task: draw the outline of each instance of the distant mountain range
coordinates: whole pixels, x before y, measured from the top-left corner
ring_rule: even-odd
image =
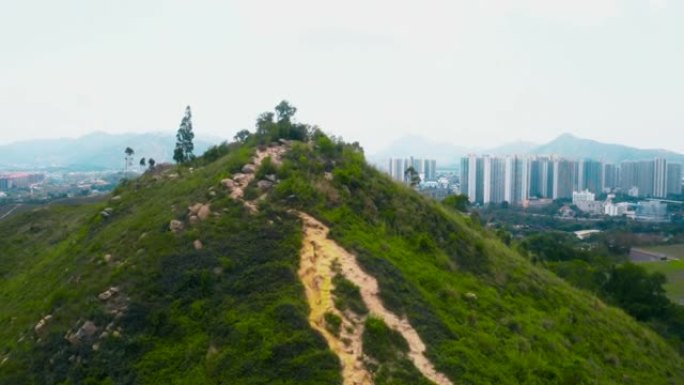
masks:
[[[669,161],[684,163],[684,154],[661,149],[640,149],[623,145],[604,143],[588,139],[579,138],[571,134],[566,133],[560,136],[548,143],[534,148],[528,153],[535,154],[553,154],[570,158],[589,158],[601,160],[611,163],[617,163],[628,160],[635,160],[652,159],[658,157],[665,158]]]
[[[97,132],[77,138],[50,139],[23,141],[0,146],[0,169],[23,170],[52,169],[62,169],[84,171],[119,170],[124,167],[124,151],[128,146],[134,150],[135,166],[141,157],[154,158],[157,163],[168,162],[172,161],[176,138],[174,133],[109,134],[101,132]],[[200,155],[212,145],[218,144],[221,140],[217,138],[196,138],[194,142],[196,155]]]
[[[547,143],[540,145],[529,142],[515,142],[492,148],[486,149],[454,145],[449,143],[426,139],[418,136],[407,136],[399,139],[392,143],[385,149],[377,153],[368,156],[369,161],[380,167],[384,167],[386,161],[391,157],[415,157],[436,159],[440,167],[456,166],[460,158],[470,153],[500,155],[511,154],[546,155],[555,155],[575,159],[589,158],[601,160],[611,163],[618,163],[628,160],[652,159],[657,157],[661,157],[673,162],[684,163],[684,154],[660,149],[640,149],[622,145],[598,142],[594,140],[579,138],[571,134],[566,133]]]

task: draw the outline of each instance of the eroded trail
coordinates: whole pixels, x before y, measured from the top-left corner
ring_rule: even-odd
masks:
[[[453,385],[447,377],[437,371],[424,354],[426,347],[418,334],[408,321],[387,310],[380,299],[377,280],[363,271],[358,264],[354,255],[348,252],[328,237],[329,229],[316,219],[303,212],[296,212],[303,221],[304,232],[299,275],[305,287],[306,296],[311,310],[308,318],[310,325],[324,337],[330,348],[341,360],[343,385],[373,385],[373,377],[366,367],[363,346],[363,337],[365,318],[347,311],[342,313],[335,307],[333,295],[333,278],[335,274],[341,274],[360,288],[361,296],[370,314],[382,319],[388,327],[400,333],[408,343],[410,359],[423,376],[439,385]],[[244,200],[244,189],[254,180],[256,171],[266,157],[270,156],[276,165],[280,164],[283,155],[288,149],[288,144],[270,147],[257,151],[250,164],[245,165],[242,173],[235,174],[232,179],[222,181],[231,191],[231,197],[242,202],[253,212],[257,211],[256,201]],[[326,322],[326,313],[339,317],[342,321],[339,331],[334,333]],[[339,263],[339,270],[333,272],[332,263]]]
[[[363,364],[363,354],[361,340],[362,332],[356,329],[354,335],[359,341],[353,341],[353,348],[361,348],[358,352],[354,349],[345,349],[340,340],[325,329],[324,312],[329,311],[340,313],[334,308],[332,297],[332,277],[331,264],[335,261],[340,264],[343,275],[359,287],[363,299],[371,314],[384,320],[388,327],[397,331],[407,340],[410,349],[409,357],[416,367],[425,377],[439,385],[449,385],[453,384],[446,376],[438,372],[424,354],[426,347],[418,334],[408,321],[387,310],[380,299],[377,280],[363,271],[358,264],[354,255],[348,252],[328,237],[329,229],[314,218],[304,213],[298,213],[304,223],[304,243],[301,254],[302,258],[299,274],[306,288],[306,293],[312,310],[309,319],[313,327],[320,331],[328,341],[331,348],[343,361],[344,384],[360,384],[373,383]],[[357,324],[362,324],[364,320],[358,320]],[[351,322],[345,318],[345,322]],[[355,382],[360,380],[365,382]]]

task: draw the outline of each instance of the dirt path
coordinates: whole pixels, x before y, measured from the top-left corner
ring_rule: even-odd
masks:
[[[365,273],[358,264],[354,255],[348,252],[328,237],[329,229],[307,213],[297,212],[304,224],[304,239],[301,251],[301,260],[298,274],[305,288],[306,297],[310,307],[309,324],[324,337],[330,349],[340,358],[344,385],[373,385],[372,375],[364,365],[363,336],[365,318],[348,312],[342,313],[335,307],[332,293],[333,287],[332,279],[335,273],[332,269],[333,262],[339,263],[343,275],[360,288],[361,296],[371,314],[384,320],[388,327],[399,332],[409,344],[409,358],[424,376],[438,385],[454,385],[447,377],[437,371],[424,354],[426,347],[420,337],[407,320],[399,317],[385,308],[379,296],[378,284],[375,278]],[[244,201],[244,189],[254,180],[256,172],[264,159],[270,156],[276,165],[280,165],[283,154],[289,149],[288,145],[279,145],[257,151],[252,160],[253,172],[236,174],[233,178],[234,185],[230,196],[243,202],[253,213],[257,211],[256,201]],[[333,334],[326,326],[325,313],[331,313],[339,317],[342,321],[339,335]]]
[[[321,228],[316,228],[315,225],[305,219],[305,236],[301,252],[301,259],[299,275],[305,287],[306,296],[310,306],[309,322],[312,327],[323,335],[332,351],[339,357],[342,365],[343,385],[372,385],[372,377],[363,364],[363,349],[362,345],[363,325],[363,319],[353,320],[338,311],[334,306],[332,294],[333,285],[332,278],[334,274],[331,267],[336,251],[330,249],[330,242],[326,240],[326,235]],[[337,337],[326,328],[325,316],[328,312],[335,314],[343,319],[342,333]],[[300,214],[301,218],[305,218],[306,214]]]
[[[328,237],[329,229],[312,217],[304,213],[298,213],[304,224],[305,237],[299,274],[306,288],[307,298],[311,306],[310,321],[313,327],[322,332],[334,352],[339,356],[343,363],[344,384],[363,384],[372,382],[356,382],[359,375],[362,380],[366,380],[367,371],[362,367],[362,351],[349,353],[348,350],[340,349],[339,341],[324,328],[323,314],[327,311],[335,311],[332,299],[332,274],[330,266],[334,260],[340,264],[344,276],[359,287],[363,299],[371,314],[384,320],[388,327],[397,331],[407,340],[410,349],[409,357],[416,367],[425,377],[439,385],[453,385],[447,377],[437,371],[424,354],[426,348],[420,337],[407,320],[399,317],[385,308],[379,296],[378,284],[375,278],[365,273],[358,264],[354,255],[348,252]],[[360,338],[352,344],[362,349],[361,338],[362,334],[357,331],[352,338]],[[349,369],[355,359],[354,370]]]
[[[277,145],[279,146],[268,147],[262,150],[258,150],[249,165],[254,166],[254,172],[248,173],[238,173],[233,176],[233,181],[235,185],[230,192],[230,196],[234,199],[243,201],[246,207],[252,212],[257,212],[257,206],[255,201],[251,201],[243,200],[244,194],[244,189],[254,180],[256,172],[265,158],[270,157],[275,165],[280,165],[283,154],[288,150],[288,145]]]

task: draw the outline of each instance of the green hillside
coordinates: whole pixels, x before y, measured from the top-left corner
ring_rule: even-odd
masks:
[[[328,334],[312,328],[309,304],[299,269],[305,234],[300,213],[306,213],[329,227],[331,242],[354,254],[363,271],[377,280],[383,308],[408,322],[426,346],[425,357],[454,384],[684,384],[684,361],[665,341],[629,316],[528,262],[464,216],[397,184],[365,163],[360,146],[343,144],[303,125],[281,121],[260,121],[259,131],[240,143],[218,146],[190,165],[158,169],[119,187],[108,202],[91,205],[37,209],[0,222],[0,384],[342,384],[343,378],[341,359],[329,346],[329,339],[349,333],[348,319],[357,317],[363,321],[364,362],[359,368],[369,372],[376,384],[428,384],[425,372],[414,367],[410,340],[393,328],[390,318],[366,317],[367,292],[348,280],[344,269],[331,267],[335,312],[326,314]],[[270,149],[282,148],[282,159],[265,159],[244,191],[226,189],[226,178],[236,177],[253,156]],[[280,137],[311,140],[276,147],[272,142]],[[278,179],[274,185],[259,182]]]

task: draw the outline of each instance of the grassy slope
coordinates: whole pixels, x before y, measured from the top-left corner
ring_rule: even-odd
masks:
[[[312,384],[340,382],[339,364],[320,337],[309,328],[306,318],[308,310],[296,273],[301,236],[299,221],[282,210],[265,208],[260,216],[249,215],[242,205],[229,199],[218,187],[219,180],[245,163],[251,152],[245,148],[190,174],[186,169],[179,179],[155,181],[149,176],[120,189],[121,202],[108,204],[115,210],[112,218],[104,220],[98,214],[106,205],[50,209],[19,216],[1,224],[0,257],[3,279],[0,283],[0,361],[9,357],[0,368],[0,384],[92,383],[193,384],[229,382],[233,384]],[[89,342],[75,348],[63,339],[67,331],[76,329],[85,320],[93,320],[98,327],[97,336],[110,321],[121,328],[121,337],[109,336],[99,341],[97,352]],[[211,200],[213,211],[221,214],[177,236],[167,230],[171,218],[184,219],[189,204]],[[131,299],[122,319],[115,319],[95,296],[115,284]],[[38,335],[31,328],[47,313],[54,316],[45,333]],[[205,246],[201,251],[191,247],[194,239],[201,239]],[[102,258],[106,254],[113,254],[115,262],[107,265]],[[219,193],[212,199],[207,192],[213,186]]]
[[[0,275],[0,363],[0,384],[92,383],[193,384],[226,382],[233,384],[339,384],[339,363],[306,322],[307,306],[296,272],[301,232],[298,221],[284,210],[295,205],[331,224],[332,236],[358,255],[363,266],[379,280],[386,307],[406,314],[429,346],[428,353],[440,369],[460,384],[681,383],[684,373],[682,359],[656,335],[616,309],[603,305],[599,300],[574,289],[551,274],[535,267],[460,216],[398,185],[361,163],[358,155],[348,151],[341,157],[339,146],[323,143],[315,154],[300,145],[279,173],[283,181],[256,217],[248,214],[243,207],[220,193],[213,199],[207,192],[249,159],[249,149],[239,150],[190,174],[186,169],[179,179],[155,181],[149,176],[120,189],[121,203],[107,203],[115,210],[112,218],[104,220],[97,214],[108,204],[47,210],[23,214],[0,223]],[[89,343],[74,348],[63,337],[86,320],[92,320],[101,328],[113,320],[123,336],[104,338],[96,352]],[[221,214],[177,236],[167,231],[170,218],[184,219],[189,204],[212,200],[212,210]],[[115,321],[96,296],[111,285],[118,285],[131,299],[124,317]],[[382,383],[405,384],[414,376],[400,356],[392,358]],[[38,335],[31,329],[46,313],[54,316],[45,333]],[[200,238],[206,247],[198,252],[190,244]],[[101,257],[112,253],[116,262],[107,265]],[[468,292],[478,295],[475,301],[465,300]],[[332,171],[333,181],[325,179],[324,171]],[[386,336],[381,327],[374,338]]]
[[[332,227],[331,235],[347,248],[355,251],[366,270],[377,277],[385,304],[391,309],[406,314],[429,346],[428,353],[438,368],[461,384],[571,384],[588,383],[617,384],[621,383],[654,384],[683,383],[684,367],[681,357],[657,335],[617,309],[607,306],[590,294],[576,290],[549,272],[535,267],[492,237],[475,228],[468,219],[412,192],[364,164],[361,156],[347,149],[342,156],[327,143],[321,143],[318,155],[303,147],[290,155],[292,160],[280,173],[291,180],[279,186],[277,193],[282,198],[296,196],[301,208],[326,221]],[[476,293],[477,301],[468,301],[464,293]],[[332,182],[322,176],[326,169],[332,172]],[[315,179],[315,190],[305,181]]]

